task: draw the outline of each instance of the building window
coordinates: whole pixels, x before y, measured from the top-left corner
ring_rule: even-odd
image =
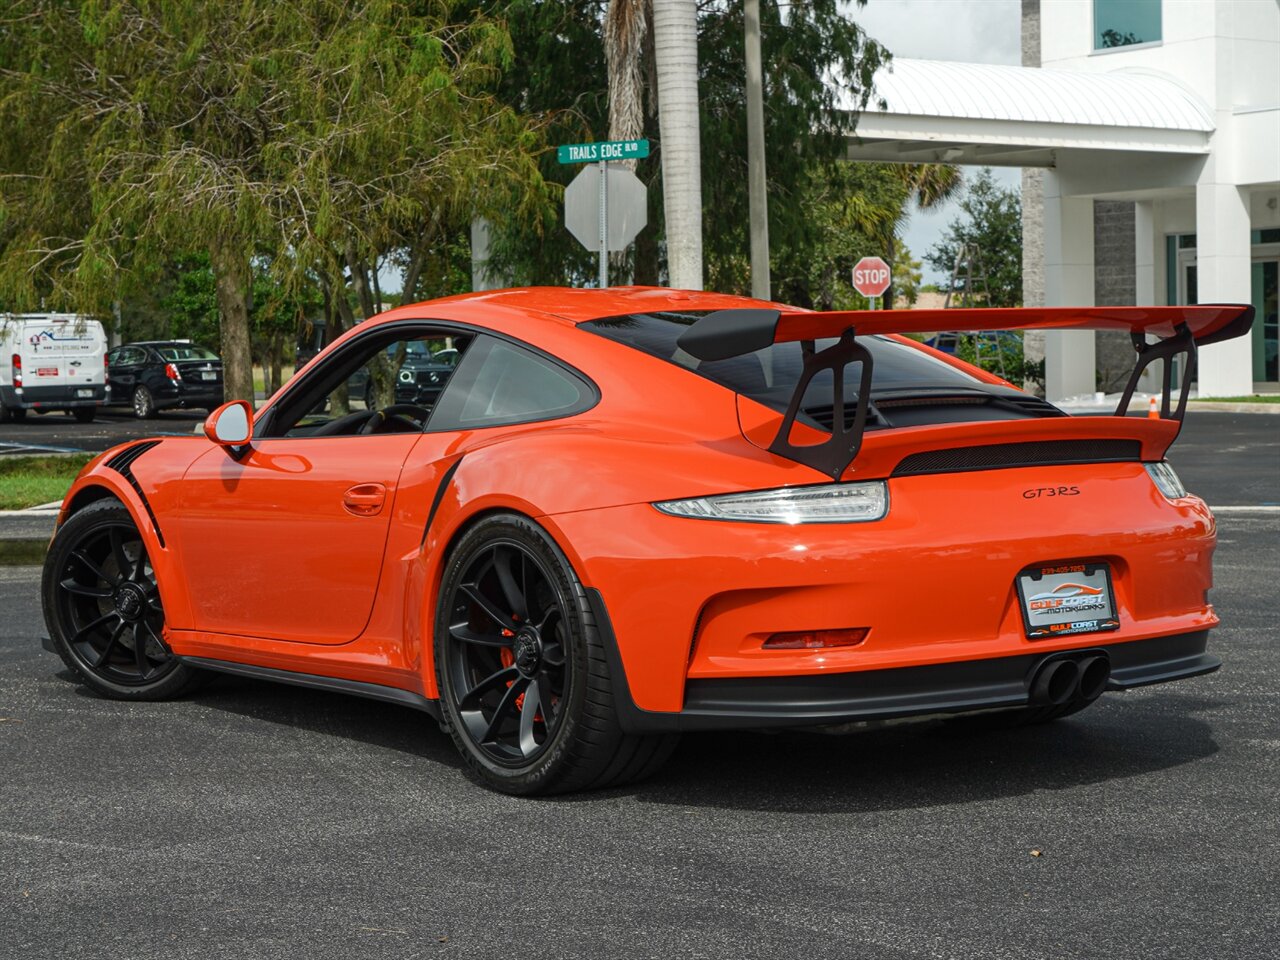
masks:
[[[1094,28],[1094,50],[1102,50],[1155,42],[1162,40],[1161,25],[1161,0],[1093,0]]]

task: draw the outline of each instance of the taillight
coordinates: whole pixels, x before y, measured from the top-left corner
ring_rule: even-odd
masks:
[[[104,353],[103,357],[104,377],[104,385],[109,383],[109,367],[106,354]]]
[[[12,356],[12,379],[14,388],[21,388],[23,384],[22,371],[22,360],[20,354],[14,353]]]
[[[167,363],[165,367],[165,375],[171,379],[176,381],[181,379],[181,376],[174,363]]]
[[[778,633],[772,634],[763,644],[764,649],[821,649],[853,646],[862,642],[869,632],[868,628],[854,628],[852,629],[820,630]]]

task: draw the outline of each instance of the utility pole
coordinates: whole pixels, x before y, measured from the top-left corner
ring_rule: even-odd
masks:
[[[744,0],[749,209],[751,284],[752,297],[763,300],[771,300],[771,287],[768,227],[766,166],[763,110],[763,88],[759,0]]]

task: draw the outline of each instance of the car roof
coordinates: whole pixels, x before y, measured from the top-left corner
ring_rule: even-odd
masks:
[[[379,316],[397,320],[409,312],[420,316],[424,307],[445,308],[503,307],[552,318],[575,325],[591,320],[634,313],[669,311],[699,311],[752,306],[783,306],[740,296],[710,292],[682,290],[662,287],[625,286],[605,288],[526,287],[462,294],[403,306]],[[458,309],[450,309],[448,313],[460,316]]]
[[[138,346],[200,346],[189,340],[153,340],[151,341],[133,341],[120,345],[121,347]]]

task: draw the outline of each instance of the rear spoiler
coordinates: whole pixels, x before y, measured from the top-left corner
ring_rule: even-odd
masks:
[[[924,333],[941,330],[973,333],[1001,330],[1110,330],[1130,333],[1136,354],[1135,364],[1114,415],[1125,416],[1141,375],[1154,361],[1163,360],[1161,418],[1182,421],[1199,346],[1241,337],[1250,331],[1255,313],[1253,306],[1224,304],[1169,307],[1100,307],[998,308],[817,312],[756,308],[723,309],[701,317],[678,338],[678,347],[699,361],[723,360],[759,350],[776,343],[801,342],[805,365],[777,433],[769,447],[772,453],[808,465],[838,480],[853,461],[861,445],[869,407],[873,357],[855,336]],[[790,440],[802,399],[813,377],[829,369],[833,375],[833,423],[831,437],[817,444],[797,445]],[[844,385],[844,368],[856,363],[861,365],[852,426],[847,425]],[[1177,408],[1172,410],[1172,372],[1170,359],[1185,354]],[[838,342],[818,352],[814,340],[836,338]]]

